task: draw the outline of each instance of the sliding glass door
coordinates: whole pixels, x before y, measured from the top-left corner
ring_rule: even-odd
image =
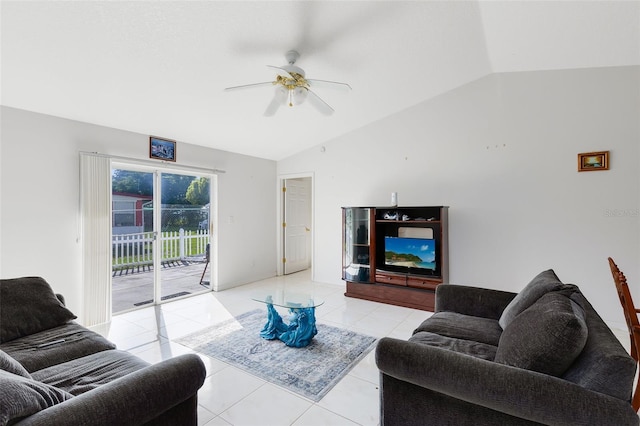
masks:
[[[211,214],[212,182],[215,177],[210,175],[199,175],[119,164],[112,169],[112,253],[113,257],[112,298],[112,312],[117,313],[211,290],[212,273],[210,248],[213,227]]]
[[[208,252],[210,245],[210,178],[199,176],[170,173],[161,173],[160,178],[161,193],[158,241],[159,248],[158,255],[161,268],[157,268],[161,300],[168,300],[211,289],[210,268]]]

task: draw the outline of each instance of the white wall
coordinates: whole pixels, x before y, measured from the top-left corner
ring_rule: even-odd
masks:
[[[148,136],[39,114],[2,106],[0,174],[0,253],[0,277],[7,278],[29,275],[43,276],[57,292],[64,293],[71,311],[81,313],[82,292],[78,214],[79,192],[79,151],[87,151],[138,159],[148,159]],[[276,179],[276,162],[178,142],[177,151],[177,165],[222,169],[227,171],[218,177],[219,225],[219,288],[222,289],[273,276],[276,272],[276,250],[274,226],[276,219],[276,200],[274,194],[274,183]]]
[[[636,297],[640,300],[640,176],[639,167],[640,119],[640,67],[608,68],[493,74],[324,144],[324,153],[320,146],[278,162],[278,175],[313,171],[315,182],[314,276],[319,281],[339,283],[341,275],[341,205],[389,205],[391,192],[398,191],[399,205],[450,205],[450,282],[517,291],[539,272],[552,267],[564,282],[578,284],[601,315],[610,322],[624,324],[606,257],[612,256],[634,285]],[[611,171],[577,173],[577,153],[610,150]]]

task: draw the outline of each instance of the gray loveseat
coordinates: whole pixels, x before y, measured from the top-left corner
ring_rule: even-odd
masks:
[[[538,275],[519,294],[467,286],[442,285],[437,288],[435,313],[418,326],[408,341],[391,338],[382,338],[376,348],[376,361],[381,374],[381,424],[389,426],[416,425],[608,425],[638,425],[639,419],[630,404],[636,364],[576,286],[562,284],[551,269]]]
[[[40,277],[26,277],[13,279],[0,280],[0,425],[105,425],[197,425],[197,391],[202,386],[206,373],[202,360],[196,355],[183,355],[152,365],[126,352],[117,350],[115,345],[98,334],[74,322],[75,315],[66,308],[62,296],[55,295],[48,283]]]

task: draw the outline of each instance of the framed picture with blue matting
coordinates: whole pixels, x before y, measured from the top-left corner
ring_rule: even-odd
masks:
[[[176,141],[150,136],[149,150],[150,154],[150,158],[155,159],[176,162]]]

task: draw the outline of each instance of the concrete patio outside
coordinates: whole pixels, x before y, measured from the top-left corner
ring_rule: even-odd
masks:
[[[175,262],[163,263],[161,271],[161,296],[163,300],[171,299],[209,291],[211,278],[211,264],[207,265],[203,278],[206,263],[202,261],[177,261]],[[150,305],[153,303],[153,286],[154,272],[152,266],[139,269],[133,269],[116,273],[112,278],[112,313],[115,314]],[[202,276],[202,286],[200,283]]]

